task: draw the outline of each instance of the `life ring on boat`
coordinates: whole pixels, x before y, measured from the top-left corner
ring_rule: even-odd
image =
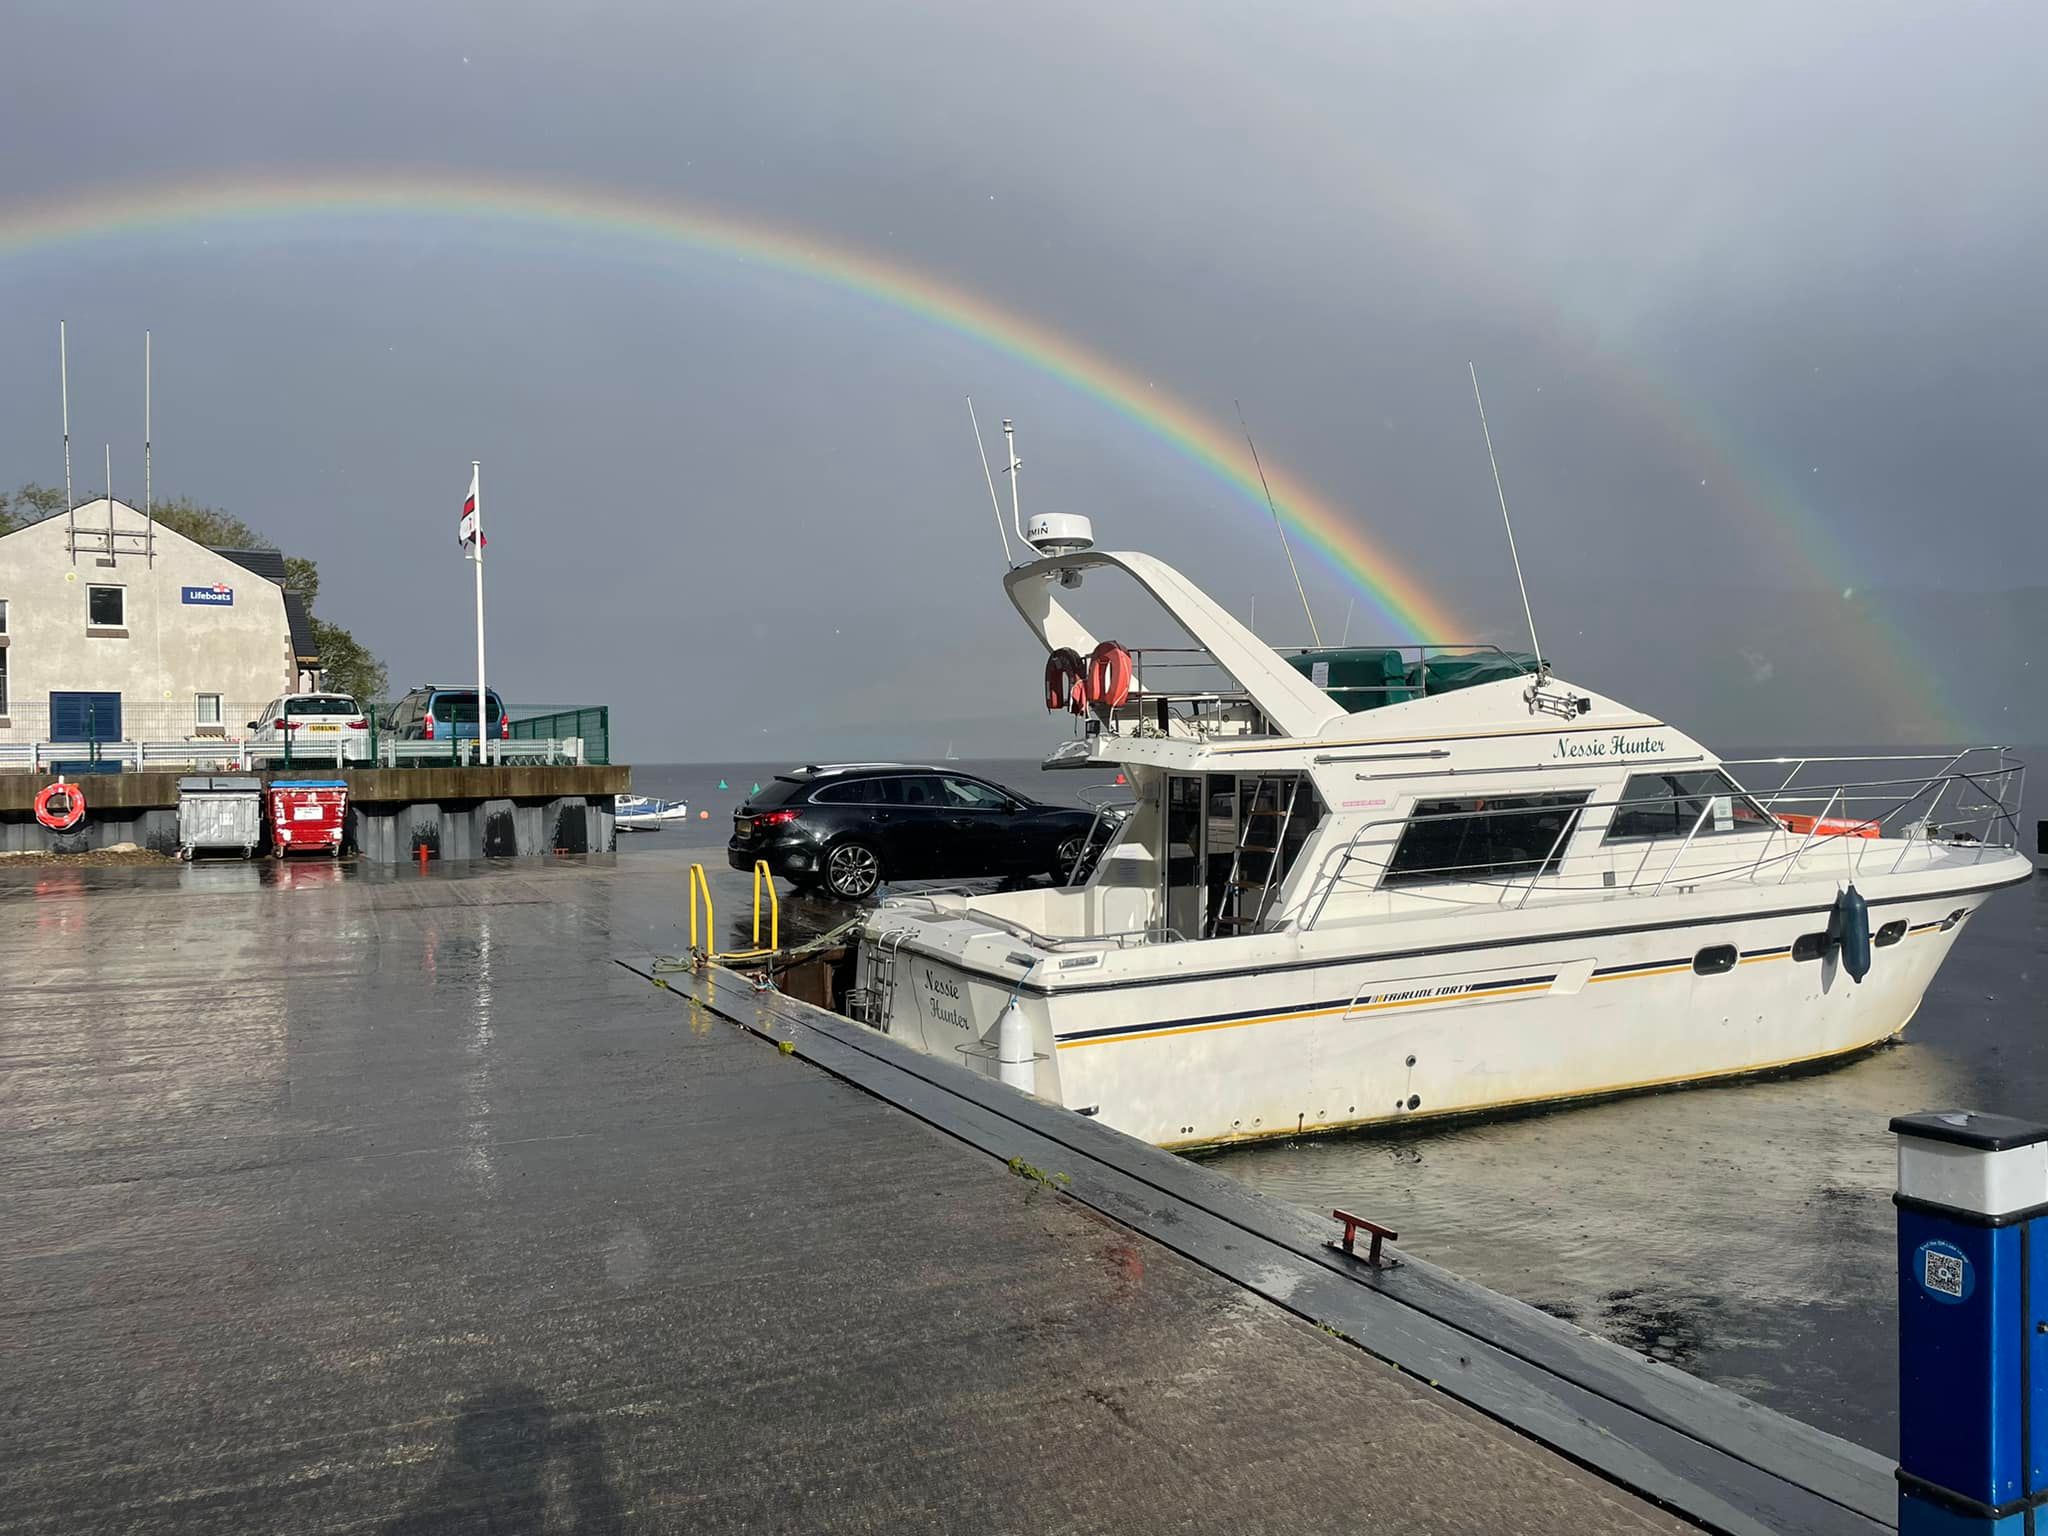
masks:
[[[1088,701],[1113,710],[1122,706],[1130,697],[1133,669],[1131,653],[1115,641],[1105,640],[1096,647],[1088,660],[1086,676]]]
[[[1060,647],[1049,655],[1044,672],[1045,706],[1049,712],[1067,709],[1078,715],[1084,713],[1087,699],[1086,668],[1077,652],[1067,647]]]
[[[51,830],[61,832],[71,830],[83,819],[87,808],[85,797],[79,787],[59,779],[41,790],[34,799],[34,813],[39,823]]]

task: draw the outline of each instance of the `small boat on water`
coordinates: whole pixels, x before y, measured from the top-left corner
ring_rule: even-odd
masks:
[[[615,801],[615,818],[618,831],[654,832],[670,823],[687,821],[689,810],[687,802],[620,794]]]
[[[1489,645],[1344,647],[1281,653],[1173,568],[1145,553],[1097,551],[1085,518],[1037,518],[1025,537],[1040,557],[1006,573],[1008,597],[1048,653],[1045,705],[1074,713],[1076,734],[1046,765],[1122,774],[1136,800],[1082,884],[992,893],[917,893],[886,899],[864,921],[846,1012],[894,1038],[1164,1146],[1185,1148],[1544,1103],[1764,1072],[1862,1051],[1903,1031],[1965,923],[1994,890],[2033,878],[2015,823],[2023,770],[2002,747],[1938,755],[1730,762],[1663,720],[1555,676],[1542,658]],[[1127,648],[1093,634],[1068,606],[1084,581],[1117,580],[1120,622],[1131,622],[1130,586],[1172,633],[1162,644]]]

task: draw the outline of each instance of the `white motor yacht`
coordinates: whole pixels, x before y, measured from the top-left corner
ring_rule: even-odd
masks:
[[[2001,748],[1921,758],[1729,763],[1671,724],[1491,647],[1360,647],[1282,655],[1171,567],[1146,554],[1096,551],[1084,518],[1034,521],[1038,559],[1009,571],[1005,588],[1032,631],[1055,658],[1094,657],[1101,643],[1066,606],[1081,582],[1127,578],[1179,632],[1170,648],[1108,649],[1110,664],[1052,692],[1076,703],[1078,735],[1052,761],[1127,778],[1134,803],[1083,884],[982,894],[920,893],[884,901],[864,923],[847,1011],[881,1031],[1163,1146],[1184,1148],[1522,1106],[1760,1073],[1859,1052],[1901,1032],[1968,918],[1993,891],[2033,875],[2016,842],[2021,767]],[[1853,760],[1863,783],[1815,783]]]

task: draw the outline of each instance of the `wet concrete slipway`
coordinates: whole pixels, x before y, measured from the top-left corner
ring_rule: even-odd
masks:
[[[419,872],[326,865],[0,871],[0,1532],[1680,1530],[1684,1523],[1508,1424],[1547,1413],[1562,1434],[1642,1453],[1638,1487],[1672,1465],[1700,1482],[1728,1436],[1770,1439],[1839,1496],[1793,1492],[1738,1456],[1719,1528],[1878,1530],[1883,1466],[1755,1409],[1742,1429],[1694,1433],[1687,1415],[1745,1414],[1727,1394],[1675,1399],[1619,1376],[1605,1397],[1519,1366],[1576,1332],[1525,1307],[1515,1359],[1473,1334],[1443,1346],[1443,1372],[1493,1382],[1493,1409],[1388,1363],[1398,1308],[1287,1233],[1306,1216],[1186,1164],[1065,1115],[1095,1141],[1068,1146],[1071,1193],[1020,1176],[932,1105],[900,1107],[816,1035],[789,1052],[614,961],[676,947],[684,859],[659,856]],[[1279,1270],[1248,1283],[1187,1233],[1226,1217],[1238,1240],[1312,1277],[1306,1293],[1355,1294],[1354,1344],[1314,1325]]]

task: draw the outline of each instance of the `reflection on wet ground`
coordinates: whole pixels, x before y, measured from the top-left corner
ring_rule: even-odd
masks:
[[[1356,1528],[1322,1470],[1359,1467],[1385,1507],[1425,1510],[1444,1530],[1673,1531],[1676,1523],[1198,1267],[1006,1171],[1000,1163],[649,986],[611,958],[682,945],[686,849],[645,856],[381,870],[328,863],[0,873],[0,1528],[12,1532],[1061,1530]]]

